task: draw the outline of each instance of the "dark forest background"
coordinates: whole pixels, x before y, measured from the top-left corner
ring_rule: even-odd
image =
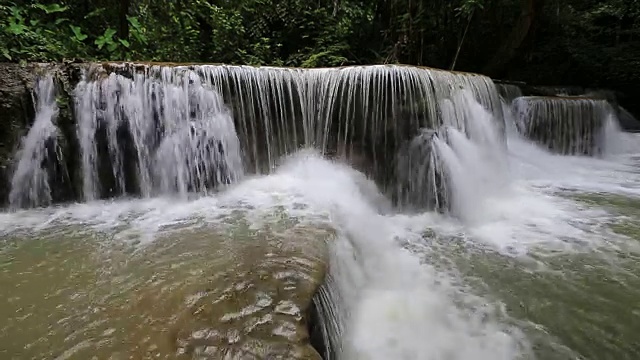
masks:
[[[52,1],[0,0],[0,58],[5,61],[120,60],[215,63],[313,67],[387,63],[401,63],[481,73],[497,78],[524,81],[534,84],[569,85],[610,88],[635,97],[640,84],[640,0],[62,0]]]

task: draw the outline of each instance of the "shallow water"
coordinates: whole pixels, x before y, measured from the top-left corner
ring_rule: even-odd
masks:
[[[42,233],[28,238],[18,237],[5,240],[1,255],[0,284],[7,290],[0,295],[2,303],[0,334],[3,358],[150,358],[173,358],[182,354],[188,358],[199,351],[211,351],[216,347],[237,347],[238,352],[251,351],[251,339],[266,339],[274,343],[273,351],[285,354],[278,342],[295,344],[304,340],[296,338],[297,328],[306,326],[301,317],[302,306],[309,303],[317,282],[324,274],[324,268],[309,264],[322,263],[324,243],[334,235],[328,227],[303,224],[291,218],[275,218],[268,225],[251,228],[244,220],[244,214],[239,211],[224,218],[218,226],[178,227],[158,235],[152,244],[145,245],[126,243],[96,231],[58,228],[55,236]],[[208,333],[206,339],[201,339],[201,333]]]
[[[410,214],[394,212],[372,182],[348,166],[325,160],[310,150],[293,155],[275,174],[247,179],[212,196],[189,201],[170,198],[117,200],[0,214],[0,287],[0,354],[2,358],[135,358],[189,356],[224,344],[251,345],[251,340],[306,342],[296,338],[296,327],[303,327],[300,314],[287,300],[298,296],[285,291],[304,292],[307,265],[329,251],[331,281],[341,300],[336,306],[339,342],[334,348],[338,359],[632,359],[640,357],[640,345],[635,339],[640,327],[640,268],[637,261],[640,256],[640,159],[627,149],[601,159],[554,156],[516,136],[510,136],[506,172],[498,175],[501,185],[457,204],[474,208],[473,216],[454,217],[432,213]],[[299,258],[300,268],[293,267],[300,278],[287,285],[289,259]],[[226,305],[219,305],[229,287],[243,294]],[[267,288],[242,292],[246,283],[259,284],[262,279]],[[282,318],[273,318],[273,308],[282,309]],[[264,272],[251,273],[265,262]],[[273,255],[282,260],[269,263]],[[640,138],[625,138],[632,143]]]

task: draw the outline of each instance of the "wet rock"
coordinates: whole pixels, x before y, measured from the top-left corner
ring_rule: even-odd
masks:
[[[298,359],[321,360],[320,356],[311,344],[309,329],[312,321],[312,298],[324,280],[328,264],[327,244],[334,236],[332,229],[321,226],[300,224],[292,220],[273,222],[257,230],[247,228],[242,215],[238,214],[238,220],[233,220],[228,232],[222,233],[213,229],[179,232],[158,243],[162,255],[154,254],[154,285],[136,293],[133,310],[138,310],[147,318],[161,319],[167,317],[165,321],[154,321],[154,327],[141,327],[130,331],[133,337],[165,332],[167,343],[152,335],[159,347],[155,353],[162,357],[168,354],[177,354],[178,358],[219,359]],[[183,265],[172,270],[161,259],[183,258],[174,263]],[[142,349],[136,347],[129,352],[135,354]],[[184,246],[189,246],[189,254],[184,253]],[[200,271],[188,270],[193,266]]]
[[[36,82],[35,65],[22,66],[18,64],[8,63],[0,63],[0,186],[0,205],[7,204],[8,198],[10,181],[7,177],[11,174],[12,156],[25,132],[26,128],[33,119],[34,107],[31,92]]]
[[[56,125],[62,130],[57,141],[60,152],[66,154],[75,154],[77,149],[74,145],[75,137],[75,127],[73,118],[72,101],[69,90],[74,86],[67,75],[68,73],[63,64],[34,63],[23,65],[12,63],[0,63],[0,118],[0,206],[7,205],[11,178],[15,161],[15,154],[19,147],[21,140],[27,133],[35,118],[35,107],[33,93],[38,78],[45,73],[54,73],[57,90],[57,102],[59,109]],[[74,197],[74,192],[71,188],[72,181],[65,171],[56,171],[51,180],[53,191],[52,196],[55,202],[70,200]],[[51,165],[60,168],[76,168],[74,163],[65,164],[60,163]]]
[[[320,356],[311,344],[312,298],[324,280],[328,262],[328,245],[336,235],[325,223],[314,224],[302,223],[276,209],[273,215],[260,216],[264,225],[249,222],[258,214],[239,210],[212,221],[210,226],[195,228],[182,226],[166,229],[150,244],[133,249],[117,241],[105,243],[100,235],[75,226],[57,227],[40,232],[6,237],[14,246],[9,245],[7,271],[0,272],[0,280],[15,291],[0,294],[9,315],[5,331],[0,332],[0,343],[8,345],[4,353],[28,358],[55,358],[63,354],[72,354],[74,359],[285,359],[321,360]],[[109,234],[125,234],[116,228],[109,228]],[[37,325],[50,322],[52,327]]]
[[[286,238],[260,239],[261,244],[237,242],[233,251],[234,255],[221,263],[220,271],[216,276],[217,280],[210,288],[198,293],[181,317],[185,322],[176,326],[175,339],[177,348],[176,353],[191,357],[213,359],[321,359],[310,343],[307,314],[311,306],[313,295],[324,280],[327,264],[324,241],[318,241],[317,235],[308,236],[307,230],[300,232],[301,237],[291,239],[291,244]],[[297,240],[301,243],[293,244]]]

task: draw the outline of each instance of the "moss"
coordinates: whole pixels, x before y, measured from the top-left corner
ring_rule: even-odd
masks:
[[[640,199],[616,194],[604,193],[583,193],[579,194],[574,194],[569,197],[587,204],[605,207],[621,215],[640,218]]]
[[[618,218],[611,221],[606,225],[615,233],[640,241],[640,199],[615,194],[601,193],[582,193],[584,194],[571,195],[571,198],[583,203],[593,206],[603,207],[613,213]]]

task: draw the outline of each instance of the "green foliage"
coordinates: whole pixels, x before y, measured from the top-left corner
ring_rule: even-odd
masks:
[[[99,35],[90,23],[104,12],[103,8],[96,9],[81,20],[74,19],[70,13],[71,7],[59,4],[23,3],[14,2],[9,5],[0,5],[0,54],[8,61],[43,61],[60,60],[66,58],[79,58],[96,59],[120,57],[126,54],[132,43],[127,39],[119,39],[115,36],[117,31],[111,27],[106,27]],[[140,35],[141,30],[136,18],[132,18],[131,33],[138,44],[144,45],[145,41],[144,37]]]
[[[5,0],[0,7],[0,58],[6,61],[45,61],[78,58],[89,60],[123,60],[220,63],[316,67],[369,63],[404,63],[449,68],[455,57],[457,70],[480,71],[506,40],[523,12],[523,5],[543,4],[542,0],[254,0],[36,0]],[[640,0],[544,0],[544,6],[535,16],[530,32],[511,61],[504,65],[503,73],[507,76],[538,82],[560,82],[589,85],[626,84],[640,81]]]

